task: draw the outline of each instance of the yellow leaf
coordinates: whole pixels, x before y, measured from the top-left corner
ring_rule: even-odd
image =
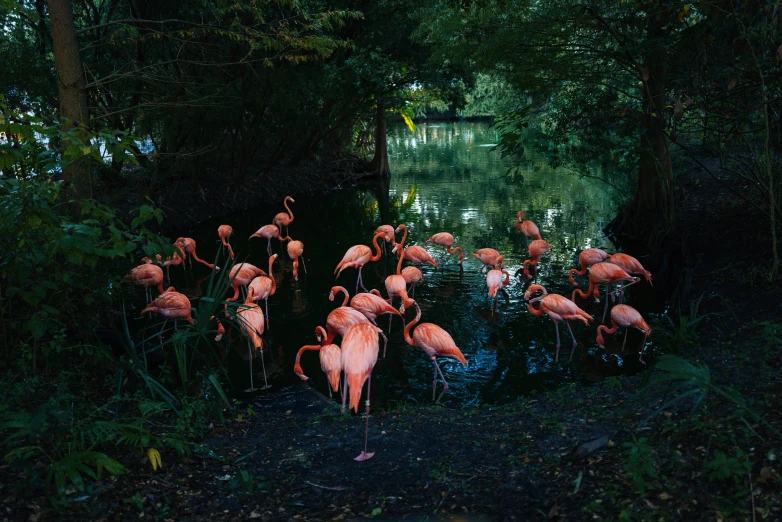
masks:
[[[416,127],[412,119],[407,115],[403,113],[400,113],[409,130],[414,133],[416,129]]]
[[[153,471],[157,471],[158,467],[162,469],[162,462],[161,457],[159,451],[153,448],[149,448],[147,452],[148,458],[153,468]]]

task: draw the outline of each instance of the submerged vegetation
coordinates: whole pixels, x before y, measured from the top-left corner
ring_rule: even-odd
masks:
[[[766,1],[637,2],[384,0],[380,1],[144,2],[133,0],[0,0],[0,327],[3,331],[0,358],[0,486],[8,519],[86,517],[126,510],[163,518],[212,519],[220,510],[251,518],[342,518],[459,515],[553,519],[778,518],[780,416],[779,233],[782,135],[780,5]],[[668,308],[651,322],[659,338],[659,357],[639,376],[563,387],[498,406],[447,408],[403,402],[375,415],[390,465],[385,476],[326,457],[356,435],[330,407],[304,414],[280,396],[276,407],[238,400],[224,347],[216,343],[218,313],[229,330],[242,331],[237,304],[224,302],[234,261],[219,252],[204,291],[193,304],[193,323],[136,328],[121,277],[144,257],[174,257],[172,214],[184,215],[178,226],[240,208],[236,198],[263,203],[282,197],[392,175],[387,142],[389,121],[399,120],[412,130],[421,117],[493,117],[497,151],[512,164],[505,182],[523,187],[521,168],[533,148],[550,162],[605,184],[620,211],[605,231],[625,250],[646,258]],[[415,184],[401,202],[389,203],[387,184],[379,213],[404,212],[416,204]],[[184,501],[213,490],[216,499]],[[305,487],[295,477],[311,473]]]

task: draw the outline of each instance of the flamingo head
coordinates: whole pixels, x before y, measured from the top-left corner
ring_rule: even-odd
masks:
[[[532,284],[534,285],[530,285],[524,295],[525,300],[529,301],[532,295],[533,294],[539,291],[542,292],[542,297],[548,294],[546,290],[542,285],[536,284]]]
[[[396,254],[398,250],[398,245],[396,244],[394,244],[394,248],[392,250],[392,254]]]
[[[406,225],[402,224],[401,224],[395,229],[395,233],[399,233],[404,230],[408,230],[407,229]]]
[[[327,336],[325,329],[321,326],[317,326],[315,329],[315,334],[318,341],[318,342],[322,342]]]
[[[406,309],[413,307],[411,306],[416,306],[417,304],[415,300],[411,298],[404,298],[402,304],[399,309],[400,313],[404,314]]]
[[[524,212],[522,211],[518,211],[517,214],[518,219],[521,220],[524,218]]]
[[[295,203],[295,200],[290,196],[286,196],[286,201],[289,201]]]
[[[598,330],[598,334],[596,338],[596,343],[600,346],[598,347],[604,348],[604,341],[605,343],[601,330]]]

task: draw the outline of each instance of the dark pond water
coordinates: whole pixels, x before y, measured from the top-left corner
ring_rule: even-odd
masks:
[[[275,387],[298,379],[291,372],[296,351],[304,344],[315,344],[314,327],[322,324],[335,305],[327,298],[331,286],[338,283],[353,291],[357,271],[347,269],[336,283],[332,271],[350,245],[368,244],[377,225],[405,223],[411,232],[407,244],[423,245],[426,238],[435,233],[448,230],[467,254],[462,271],[455,263],[456,256],[441,270],[423,267],[425,281],[415,289],[425,322],[434,322],[450,333],[469,361],[468,369],[444,359],[441,365],[451,387],[443,401],[454,405],[498,402],[570,382],[587,382],[638,369],[633,356],[622,359],[598,349],[595,340],[597,323],[587,328],[580,324],[572,326],[579,344],[572,363],[567,362],[570,345],[564,324],[562,358],[554,363],[555,331],[550,318],[531,316],[522,297],[526,287],[516,278],[493,312],[478,261],[468,254],[479,248],[490,247],[501,251],[510,274],[514,274],[526,257],[525,240],[513,226],[517,209],[538,224],[543,237],[553,249],[542,261],[537,281],[552,292],[570,295],[566,269],[575,266],[580,250],[591,246],[616,251],[600,231],[614,214],[614,204],[602,186],[562,169],[549,167],[545,158],[531,155],[522,171],[523,181],[506,182],[507,162],[490,149],[498,138],[487,123],[421,124],[413,134],[403,126],[391,128],[389,142],[392,176],[390,181],[336,190],[314,197],[296,197],[290,235],[305,243],[304,257],[308,273],[295,283],[290,260],[282,254],[274,269],[278,284],[277,293],[269,301],[271,324],[266,336],[266,369]],[[405,345],[400,321],[396,321],[389,339],[388,357],[379,361],[373,374],[373,406],[394,405],[394,401],[431,401],[432,364],[422,351]],[[212,260],[216,251],[217,226],[226,222],[234,227],[233,245],[238,257],[266,269],[266,241],[247,238],[283,209],[281,200],[277,205],[255,209],[181,233],[197,240],[199,256]],[[392,258],[365,266],[364,279],[367,288],[384,289],[383,279],[395,269]],[[326,394],[326,381],[315,352],[308,352],[301,362],[311,386]],[[229,348],[228,365],[237,391],[247,386],[247,363]],[[195,298],[201,290],[183,280],[179,268],[172,270],[173,283]],[[599,319],[603,307],[580,301],[582,307]],[[245,350],[244,341],[237,335],[226,341],[239,351]],[[638,347],[642,336],[631,331],[627,344]],[[644,311],[645,306],[629,289],[629,302]],[[199,265],[195,274],[208,276],[208,269]],[[430,253],[439,255],[442,247],[428,246]],[[272,241],[274,251],[283,253],[279,242]],[[384,315],[381,326],[388,326]]]

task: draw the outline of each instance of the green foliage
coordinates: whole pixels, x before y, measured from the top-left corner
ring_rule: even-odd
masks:
[[[712,482],[732,479],[737,485],[745,481],[748,474],[752,467],[752,463],[748,460],[748,456],[741,449],[737,449],[735,457],[730,457],[718,450],[714,450],[714,458],[707,461],[704,465],[704,469],[708,480]]]
[[[531,106],[527,105],[496,118],[494,125],[500,136],[497,144],[491,150],[499,150],[502,158],[510,158],[513,164],[507,172],[506,177],[509,181],[514,182],[523,183],[523,177],[521,174],[521,164],[524,154],[524,143],[529,125]]]
[[[703,298],[702,294],[698,299],[691,301],[689,306],[689,310],[685,313],[679,310],[678,317],[678,321],[674,321],[669,315],[665,316],[668,322],[667,335],[667,339],[666,343],[668,352],[678,356],[684,349],[697,343],[698,339],[698,334],[695,327],[704,319],[713,314],[700,314],[699,310]]]
[[[622,444],[626,449],[625,453],[626,459],[626,467],[631,476],[636,487],[641,495],[645,495],[648,486],[647,481],[647,476],[656,479],[658,476],[652,450],[648,444],[648,440],[645,436],[641,438],[634,438],[632,442],[626,442]]]

